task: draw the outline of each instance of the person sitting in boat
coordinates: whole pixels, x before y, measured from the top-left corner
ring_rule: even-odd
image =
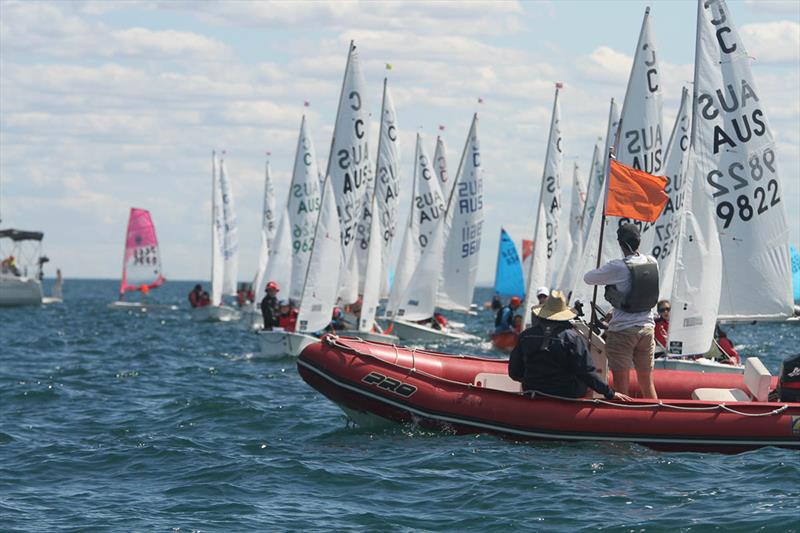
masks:
[[[188,298],[190,304],[192,308],[200,307],[200,301],[203,293],[201,284],[196,284],[191,292],[189,293]]]
[[[490,308],[494,311],[498,311],[503,307],[502,302],[500,296],[496,294],[493,297],[490,304]]]
[[[197,307],[205,307],[211,305],[211,301],[209,293],[206,291],[202,291],[198,301],[198,303]]]
[[[656,343],[656,357],[667,354],[667,345],[669,326],[670,310],[671,308],[669,300],[662,300],[657,303],[657,311],[658,315],[654,322],[654,339]]]
[[[279,301],[278,325],[286,331],[292,332],[295,330],[298,313],[299,312],[291,307],[289,300],[284,299]]]
[[[532,317],[534,324],[520,334],[517,344],[511,352],[508,367],[508,374],[514,380],[522,383],[524,391],[534,391],[563,397],[576,398],[585,397],[588,387],[610,399],[629,401],[631,397],[615,391],[598,375],[584,338],[574,329],[571,322],[578,314],[567,306],[566,299],[560,291],[554,290],[543,304],[532,307]]]
[[[495,322],[495,334],[507,331],[511,331],[513,328],[513,323],[516,310],[521,306],[521,300],[517,295],[510,298],[508,305],[504,306],[497,312]]]
[[[540,306],[541,306],[548,297],[550,293],[549,289],[546,287],[542,286],[537,289],[536,296]]]
[[[265,295],[260,304],[260,308],[262,313],[263,323],[263,329],[268,331],[279,325],[278,314],[278,304],[277,293],[281,290],[275,281],[270,281],[266,284],[265,291]]]
[[[16,263],[15,257],[13,255],[9,255],[8,257],[4,259],[0,265],[3,273],[9,273],[13,275],[18,277],[21,275]]]
[[[639,227],[630,223],[624,223],[617,229],[617,240],[624,258],[615,259],[584,275],[584,281],[590,285],[605,285],[605,299],[613,306],[613,314],[607,330],[606,352],[616,388],[627,395],[629,388],[629,369],[633,365],[636,371],[639,386],[643,397],[657,399],[652,373],[655,352],[653,309],[658,301],[659,287],[658,263],[653,257],[640,254],[638,250],[641,238]]]
[[[448,322],[444,315],[438,312],[434,312],[433,317],[431,320],[431,326],[435,329],[441,331],[447,329]]]
[[[711,349],[705,356],[724,363],[735,364],[740,364],[740,357],[738,353],[735,349],[732,342],[728,338],[726,332],[719,327],[719,323],[715,326],[714,337],[715,343],[713,344]]]
[[[339,330],[345,330],[354,329],[355,326],[349,322],[348,322],[342,309],[338,307],[334,307],[330,324],[325,328],[325,331],[332,332]]]
[[[513,331],[518,334],[521,333],[524,324],[523,320],[523,316],[519,314],[515,314],[513,320]]]

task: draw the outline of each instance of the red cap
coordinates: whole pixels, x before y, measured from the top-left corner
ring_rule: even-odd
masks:
[[[521,299],[517,296],[512,296],[510,300],[510,305],[513,306],[517,306],[521,305]]]
[[[271,281],[267,283],[266,288],[267,290],[272,289],[273,289],[278,292],[280,291],[280,289],[277,283],[273,281]]]

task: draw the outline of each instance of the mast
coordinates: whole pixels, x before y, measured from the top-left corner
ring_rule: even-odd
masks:
[[[216,158],[215,151],[212,149],[212,168],[211,207],[212,207],[211,214],[211,273],[210,280],[213,285],[215,270],[214,245],[216,216],[215,188],[216,186]]]

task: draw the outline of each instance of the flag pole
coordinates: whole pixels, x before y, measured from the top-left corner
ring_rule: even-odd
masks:
[[[616,147],[619,143],[622,123],[622,119],[620,118],[615,135],[615,141],[609,148],[608,154],[606,154],[605,168],[604,172],[605,176],[601,224],[600,233],[598,241],[598,248],[597,259],[595,269],[599,268],[601,263],[604,233],[606,218],[606,212],[608,197],[610,166],[610,162],[614,155]],[[593,294],[591,305],[591,311],[590,330],[595,327],[595,332],[599,334],[599,321],[597,316],[596,307],[598,289],[598,285],[594,285]],[[613,100],[612,98],[609,114],[609,123],[611,123],[611,118],[613,106]]]

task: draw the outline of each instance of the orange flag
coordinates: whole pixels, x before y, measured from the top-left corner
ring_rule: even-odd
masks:
[[[618,216],[646,222],[656,222],[669,198],[664,189],[667,183],[667,178],[660,176],[655,176],[620,163],[612,159],[610,163],[609,183],[605,214],[609,216]]]

